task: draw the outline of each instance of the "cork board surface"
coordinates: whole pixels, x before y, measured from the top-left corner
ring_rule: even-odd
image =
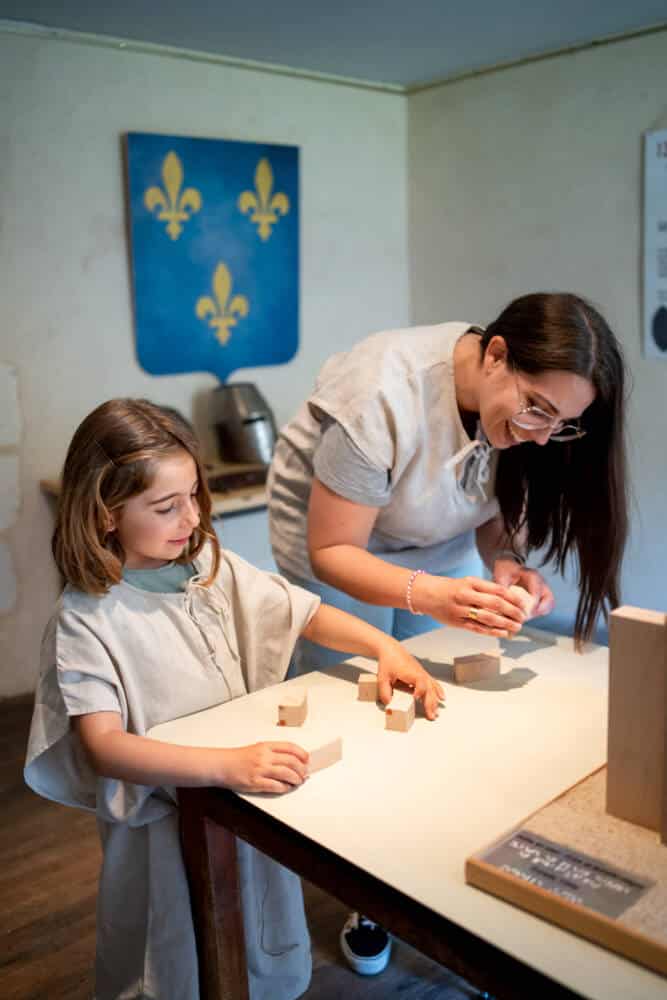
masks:
[[[656,882],[654,887],[617,919],[618,923],[626,925],[637,932],[659,940],[667,947],[667,847],[661,844],[659,833],[635,825],[607,814],[605,810],[607,768],[602,768],[533,815],[523,826],[528,830],[591,855],[605,862]]]
[[[624,912],[612,921],[580,906],[575,906],[502,872],[483,861],[489,847],[467,860],[466,873],[469,882],[534,912],[660,972],[667,974],[667,846],[662,844],[658,833],[612,816],[605,811],[607,767],[602,767],[536,812],[520,825],[521,829],[597,859],[602,863],[651,881],[655,884]]]

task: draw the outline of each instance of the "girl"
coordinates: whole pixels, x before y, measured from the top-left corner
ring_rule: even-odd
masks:
[[[144,736],[156,724],[215,705],[284,679],[297,637],[377,659],[381,699],[386,702],[397,679],[411,685],[433,719],[443,690],[397,642],[274,575],[265,574],[220,548],[210,522],[211,503],[195,438],[181,420],[144,400],[116,399],[99,406],[77,429],[66,458],[52,552],[67,584],[43,638],[40,676],[25,769],[26,782],[37,792],[56,801],[96,811],[104,853],[98,900],[96,998],[102,1000],[148,997],[160,1000],[197,1000],[199,994],[192,922],[178,836],[176,786],[219,785],[245,792],[283,793],[305,781],[308,756],[298,745],[278,740],[244,747],[200,749],[170,746]],[[294,875],[243,843],[238,843],[251,1000],[289,1000],[306,990],[310,976],[310,954],[299,881]]]

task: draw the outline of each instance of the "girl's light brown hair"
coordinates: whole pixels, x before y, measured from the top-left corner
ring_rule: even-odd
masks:
[[[181,449],[187,451],[195,462],[198,476],[197,498],[200,512],[200,523],[177,561],[183,563],[193,561],[208,540],[212,554],[211,572],[202,585],[209,586],[217,574],[220,558],[220,546],[211,522],[211,501],[196,437],[187,423],[175,413],[142,399],[118,398],[103,403],[85,418],[76,431],[70,444],[63,469],[62,486],[56,524],[52,540],[52,551],[61,574],[72,586],[87,593],[102,595],[121,580],[124,554],[115,532],[109,532],[110,512],[118,512],[127,501],[150,487],[159,460]]]

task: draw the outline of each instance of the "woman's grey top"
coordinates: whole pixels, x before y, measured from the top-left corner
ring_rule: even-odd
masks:
[[[493,518],[500,511],[494,491],[495,455],[483,437],[472,440],[462,424],[456,398],[453,357],[456,341],[471,328],[468,323],[456,322],[380,333],[365,339],[348,352],[335,355],[325,363],[310,397],[280,433],[269,475],[269,508],[271,539],[278,566],[304,581],[314,578],[307,551],[307,508],[314,475],[333,492],[352,501],[380,508],[368,545],[369,551],[396,564],[443,573],[464,561],[474,548],[474,529]]]

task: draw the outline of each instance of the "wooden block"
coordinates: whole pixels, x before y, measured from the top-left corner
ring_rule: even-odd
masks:
[[[415,706],[414,697],[406,692],[394,691],[393,697],[385,709],[385,716],[386,722],[384,727],[388,730],[407,732],[411,727],[415,718]]]
[[[470,683],[491,678],[500,675],[500,652],[486,652],[454,657],[454,678],[456,683],[461,684]]]
[[[328,739],[320,745],[309,748],[309,754],[308,773],[312,774],[320,770],[330,766],[342,759],[342,737],[337,737]]]
[[[524,612],[528,618],[532,617],[538,602],[534,596],[529,591],[518,585],[511,585],[508,589],[513,595],[519,599]]]
[[[667,842],[667,766],[666,762],[667,726],[667,616],[660,612],[625,606],[613,611],[610,617],[608,748],[607,811],[618,817],[661,833],[663,842]]]
[[[376,674],[363,674],[359,677],[358,686],[358,700],[363,701],[376,702],[378,697],[378,682]]]
[[[298,687],[290,689],[282,694],[278,707],[278,726],[302,726],[307,716],[307,691],[303,688]]]

